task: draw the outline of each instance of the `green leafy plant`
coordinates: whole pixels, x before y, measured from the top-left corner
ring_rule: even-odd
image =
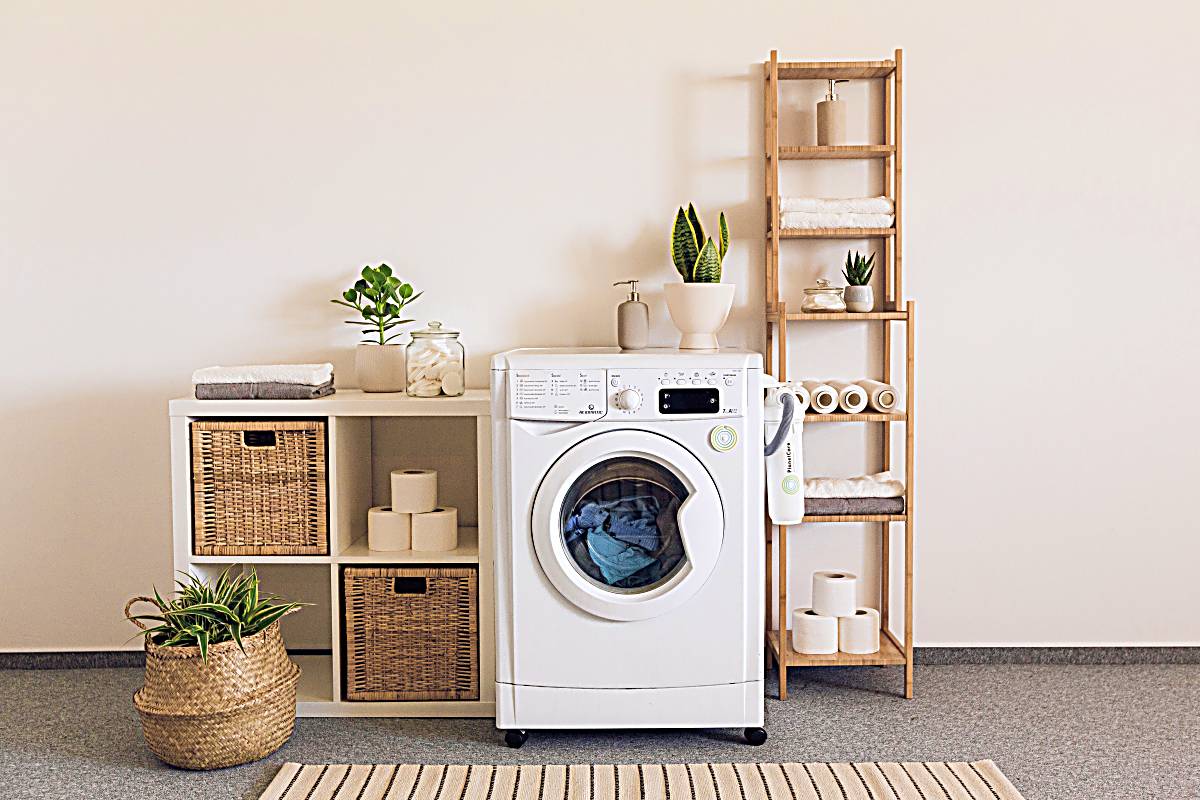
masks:
[[[346,320],[346,324],[362,327],[363,342],[384,345],[403,332],[387,333],[396,327],[415,321],[401,318],[401,313],[405,306],[417,300],[423,292],[414,292],[412,285],[393,275],[393,270],[385,263],[376,268],[364,267],[358,280],[338,298],[330,301],[357,311],[360,319]]]
[[[843,271],[844,276],[850,286],[867,286],[872,276],[875,255],[873,252],[869,258],[865,258],[862,254],[856,251],[848,251]]]
[[[159,614],[130,616],[130,620],[140,620],[159,623],[140,633],[159,646],[199,647],[202,659],[206,663],[210,645],[232,640],[244,651],[243,639],[262,631],[286,614],[307,604],[283,601],[277,596],[260,594],[258,577],[254,569],[233,578],[227,568],[211,586],[190,573],[182,573],[184,580],[176,579],[177,597],[169,601],[163,599],[155,588],[152,603],[158,608]]]
[[[685,283],[720,283],[723,260],[729,248],[729,232],[724,213],[719,214],[719,236],[716,244],[712,238],[706,238],[699,217],[691,203],[685,210],[680,206],[675,217],[671,240],[671,252],[674,265]]]

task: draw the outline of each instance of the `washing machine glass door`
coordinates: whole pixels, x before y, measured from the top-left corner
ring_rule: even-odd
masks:
[[[716,485],[704,465],[682,445],[653,432],[624,430],[602,433],[576,444],[555,462],[540,485],[534,504],[532,527],[535,549],[545,574],[563,597],[587,612],[612,620],[633,621],[659,616],[683,605],[701,588],[716,566],[724,534],[724,513]]]

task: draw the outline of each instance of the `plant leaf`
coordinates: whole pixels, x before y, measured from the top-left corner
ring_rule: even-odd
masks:
[[[719,254],[722,262],[727,252],[729,244],[729,231],[724,212],[722,211],[719,218]]]
[[[690,202],[687,210],[688,220],[693,232],[695,244],[698,250],[701,248],[701,243],[705,241],[704,231],[697,212],[694,207]]]
[[[721,279],[721,260],[717,247],[710,237],[705,243],[698,256],[692,278],[692,282],[699,283],[719,283]]]
[[[685,282],[689,281],[699,251],[694,239],[694,235],[683,208],[679,207],[674,222],[671,241],[672,260],[677,270]]]

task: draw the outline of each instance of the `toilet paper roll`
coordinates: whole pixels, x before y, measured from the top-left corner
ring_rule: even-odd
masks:
[[[407,513],[422,513],[432,511],[437,505],[437,474],[435,470],[427,469],[400,469],[391,471],[391,506],[395,511]]]
[[[797,403],[795,414],[800,415],[806,413],[810,405],[810,397],[808,389],[800,382],[790,382],[786,385],[795,393]]]
[[[897,401],[897,392],[892,385],[873,380],[861,380],[856,383],[867,392],[868,404],[873,410],[883,413],[891,412],[895,408]]]
[[[834,617],[852,616],[858,608],[856,594],[857,577],[852,573],[837,571],[819,571],[813,573],[812,586],[812,607],[818,615]]]
[[[880,615],[876,609],[865,607],[858,607],[853,615],[838,617],[838,649],[842,652],[850,654],[869,654],[878,652],[880,648]]]
[[[838,392],[838,405],[844,412],[854,414],[861,413],[868,405],[868,394],[862,387],[855,383],[839,380],[831,380],[826,383]]]
[[[409,550],[411,546],[411,514],[394,511],[390,506],[370,507],[368,514],[368,548],[373,551],[392,551]]]
[[[838,646],[838,618],[818,615],[812,608],[798,608],[792,614],[792,649],[798,653],[815,655],[836,653]]]
[[[826,414],[831,413],[838,408],[838,392],[830,385],[817,381],[806,380],[801,382],[804,388],[808,391],[810,400],[809,409],[815,413]]]
[[[458,547],[457,508],[444,506],[435,508],[429,512],[412,514],[412,549],[416,551],[437,552],[453,550]]]

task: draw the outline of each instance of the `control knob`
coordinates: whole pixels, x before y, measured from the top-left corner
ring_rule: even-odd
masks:
[[[616,405],[618,409],[626,411],[635,411],[640,407],[642,398],[640,394],[637,390],[630,388],[626,388],[617,393],[615,400]]]

